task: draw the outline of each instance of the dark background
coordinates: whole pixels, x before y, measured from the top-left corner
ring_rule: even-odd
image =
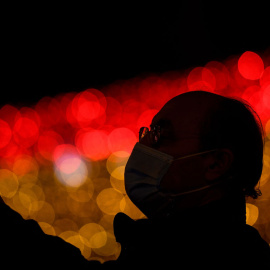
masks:
[[[3,20],[2,27],[2,64],[1,105],[8,103],[20,106],[34,103],[44,96],[54,96],[58,93],[83,90],[90,87],[99,89],[103,86],[118,80],[131,78],[143,73],[185,69],[194,66],[202,65],[211,60],[222,60],[234,54],[238,54],[248,50],[259,52],[264,51],[269,45],[270,27],[269,8],[267,2],[259,1],[193,1],[185,0],[172,4],[163,3],[159,4],[147,5],[137,2],[118,5],[101,2],[94,5],[89,2],[82,5],[77,4],[49,5],[42,4],[30,6],[13,4],[2,9]]]

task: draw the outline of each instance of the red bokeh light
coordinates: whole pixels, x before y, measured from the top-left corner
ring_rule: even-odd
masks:
[[[158,110],[147,110],[142,113],[137,121],[137,129],[138,131],[141,127],[146,126],[144,127],[149,127],[151,123],[153,118],[158,112]]]
[[[187,78],[187,83],[189,91],[200,90],[208,91],[212,92],[215,90],[216,86],[216,81],[215,77],[211,71],[207,68],[203,67],[197,67],[193,69],[192,69]]]
[[[207,69],[211,71],[211,72],[215,77],[216,84],[215,89],[217,91],[224,89],[228,86],[229,80],[229,72],[225,65],[220,62],[216,61],[209,61],[205,66]]]
[[[134,132],[127,128],[116,128],[109,134],[108,139],[108,145],[111,152],[124,151],[131,153],[132,150],[135,144],[138,140],[138,136],[135,135]]]
[[[0,149],[8,145],[12,137],[12,131],[9,125],[4,121],[0,119]]]
[[[77,127],[84,127],[93,126],[93,121],[95,125],[97,122],[99,126],[101,121],[104,123],[106,118],[105,111],[107,103],[105,98],[103,94],[99,91],[94,89],[89,89],[77,94],[67,108],[66,115],[68,121],[72,126]]]
[[[37,150],[40,155],[47,160],[53,161],[53,153],[56,147],[64,143],[64,141],[63,139],[59,134],[52,130],[48,131],[46,131],[41,134],[38,139],[37,144]]]
[[[58,145],[54,150],[53,155],[53,159],[55,164],[60,171],[64,173],[71,173],[76,170],[79,166],[81,162],[80,156],[75,146],[68,144],[61,144],[63,145]],[[67,162],[67,160],[72,161],[74,162]]]
[[[260,80],[260,85],[263,86],[265,84],[270,84],[270,66],[266,67],[268,68],[265,68],[264,72],[263,72],[261,77]]]
[[[25,117],[20,117],[15,123],[13,129],[14,139],[16,143],[22,147],[27,148],[31,146],[37,141],[39,134],[39,128],[36,122],[29,118]]]
[[[238,61],[238,69],[241,75],[245,78],[251,80],[255,80],[260,79],[261,76],[264,70],[264,65],[263,61],[259,55],[255,53],[250,51],[246,51],[246,52],[242,54]]]
[[[60,104],[55,98],[48,97],[44,97],[36,104],[35,109],[35,110],[38,114],[41,120],[42,126],[46,127],[50,127],[56,125],[60,122],[63,117],[63,113],[61,109]]]
[[[110,155],[110,151],[108,147],[108,137],[107,132],[106,132],[102,130],[96,130],[92,129],[94,130],[87,130],[79,131],[76,136],[75,143],[78,149],[83,156],[92,160],[101,160],[105,159]]]

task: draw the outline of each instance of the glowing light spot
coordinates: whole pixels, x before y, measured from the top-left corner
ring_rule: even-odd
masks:
[[[45,222],[39,222],[39,224],[44,233],[49,235],[53,235],[55,236],[56,234],[54,229],[53,226]]]
[[[52,206],[52,205],[45,201],[35,201],[30,205],[29,210],[29,217],[39,222],[45,222],[49,224],[52,224],[55,218],[55,212],[53,207]]]
[[[14,134],[14,139],[17,144],[23,147],[27,148],[31,146],[37,141],[39,134],[39,128],[37,124],[33,120],[26,117],[21,117],[15,122],[13,130]]]
[[[79,230],[79,233],[82,238],[82,240],[86,246],[93,248],[100,248],[104,246],[106,244],[107,240],[107,234],[103,227],[101,225],[94,223],[89,223],[85,225]]]
[[[196,67],[190,72],[187,78],[187,83],[189,91],[199,90],[210,91],[214,91],[216,87],[216,81],[215,77],[212,72],[208,69],[204,67]]]
[[[6,169],[0,169],[0,195],[7,198],[11,198],[16,194],[19,185],[17,177],[14,173]]]
[[[263,158],[263,167],[262,174],[260,180],[260,186],[262,186],[267,183],[268,180],[270,180],[270,153],[268,153],[265,151]]]
[[[270,66],[269,66],[267,67],[266,67],[261,77],[260,78],[260,85],[263,86],[265,84],[270,84]]]
[[[101,211],[105,213],[110,215],[114,215],[120,212],[120,203],[123,198],[123,194],[119,192],[112,188],[108,188],[103,190],[98,194],[98,195],[96,200],[97,204]]]
[[[269,119],[266,124],[265,129],[266,134],[269,139],[270,139],[270,119]]]
[[[110,256],[115,255],[115,260],[120,254],[121,248],[119,243],[116,242],[115,236],[111,233],[107,232],[107,235],[106,244],[99,248],[93,248],[93,251],[97,254],[103,256]]]
[[[78,188],[67,188],[68,194],[73,200],[80,202],[88,202],[92,198],[94,191],[94,185],[92,181],[88,177],[87,181],[87,185],[84,185]]]
[[[258,218],[259,212],[258,207],[252,204],[248,203],[246,203],[246,223],[251,226],[254,225]]]
[[[49,97],[44,97],[35,105],[35,110],[38,114],[39,115],[41,120],[42,126],[49,127],[56,125],[61,121],[61,117],[63,117],[63,112],[60,106],[60,104],[56,99]]]
[[[214,61],[209,61],[205,66],[206,68],[210,70],[215,77],[216,82],[216,86],[215,89],[218,90],[225,89],[227,86],[229,82],[229,72],[225,65],[220,62]]]
[[[126,128],[118,128],[116,129],[115,129],[109,134],[108,139],[108,145],[111,152],[124,151],[131,153],[132,150],[137,141],[136,135],[130,129]]]
[[[261,76],[264,70],[264,65],[263,61],[259,55],[255,53],[250,51],[247,51],[241,55],[238,61],[238,69],[241,75],[245,78],[251,80],[255,80],[260,79]]]
[[[8,123],[10,127],[13,127],[14,124],[16,119],[21,116],[21,114],[18,109],[13,106],[6,104],[0,110],[0,119],[1,119]]]
[[[109,156],[110,152],[108,145],[108,137],[106,132],[101,130],[92,130],[88,131],[78,132],[75,141],[76,141],[76,145],[81,154],[88,158],[92,160],[101,160],[105,159]]]
[[[57,235],[59,235],[64,232],[69,230],[76,231],[78,230],[78,227],[76,223],[72,220],[68,218],[62,218],[54,221],[53,226],[55,230]]]
[[[37,162],[33,157],[26,155],[21,155],[16,158],[13,164],[13,171],[17,176],[20,180],[21,182],[25,182],[21,180],[24,177],[29,177],[28,182],[35,182],[37,179],[39,168],[39,166]],[[25,179],[26,181],[28,180],[26,179]]]
[[[267,84],[266,82],[262,87],[262,92],[263,90],[262,96],[263,104],[267,107],[265,108],[270,109],[270,82]]]
[[[122,112],[122,106],[119,101],[112,97],[106,97],[107,102],[106,113],[106,124],[116,126],[121,122]]]
[[[133,219],[137,220],[135,219],[145,218],[145,216],[133,203],[128,197],[129,196],[123,196],[125,197],[121,200],[120,205],[121,212],[125,213],[126,214]]]
[[[73,187],[77,187],[81,185],[86,181],[88,173],[87,167],[81,158],[77,150],[73,145],[64,144],[56,147],[53,155],[55,166],[55,174],[57,178],[62,184]]]
[[[10,126],[4,121],[0,119],[0,148],[2,148],[8,145],[10,141],[12,136],[12,132]]]
[[[73,126],[78,127],[87,127],[91,125],[93,120],[99,119],[105,115],[106,104],[106,100],[104,96],[100,91],[93,89],[88,89],[78,94],[74,97],[72,101],[67,108],[66,115],[67,119]],[[105,121],[105,119],[102,120]]]
[[[130,153],[123,151],[118,151],[113,153],[112,153],[109,158],[108,158],[106,163],[106,167],[108,171],[112,176],[113,172],[115,172],[116,169],[121,168],[120,171],[122,170],[122,167],[125,167],[127,162],[130,155]]]
[[[40,155],[44,158],[51,161],[53,160],[53,153],[56,147],[59,145],[63,144],[64,141],[62,137],[57,133],[51,130],[43,133],[39,136],[37,144],[37,149]]]
[[[142,113],[137,121],[137,127],[138,131],[141,127],[146,126],[144,127],[149,127],[151,123],[153,118],[158,112],[158,110],[147,110]]]

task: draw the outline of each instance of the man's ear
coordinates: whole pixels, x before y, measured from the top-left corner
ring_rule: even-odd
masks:
[[[205,160],[205,179],[208,181],[214,181],[222,176],[231,168],[234,158],[232,151],[226,148],[227,149],[220,149],[210,155],[207,156]]]

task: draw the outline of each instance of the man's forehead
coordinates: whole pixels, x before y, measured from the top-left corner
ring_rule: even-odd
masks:
[[[201,91],[196,91],[198,92],[188,93],[177,96],[166,103],[158,113],[154,117],[152,120],[152,125],[164,125],[173,128],[176,133],[180,131],[183,133],[197,134],[200,133],[200,128],[203,122],[208,116],[211,111],[213,112],[221,96]]]

